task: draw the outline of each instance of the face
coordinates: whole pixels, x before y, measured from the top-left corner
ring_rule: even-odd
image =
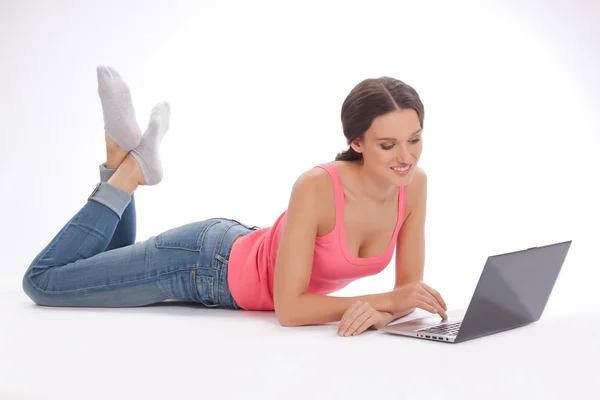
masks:
[[[408,185],[414,177],[416,167],[422,152],[422,132],[417,112],[413,109],[406,109],[398,111],[394,111],[376,118],[364,135],[363,140],[357,140],[351,144],[355,151],[363,154],[364,166],[369,172],[392,184],[400,186]]]

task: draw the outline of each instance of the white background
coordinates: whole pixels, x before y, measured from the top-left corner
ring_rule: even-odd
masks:
[[[2,218],[0,280],[3,293],[3,314],[8,316],[0,364],[0,398],[37,398],[34,394],[74,396],[91,389],[90,377],[116,372],[90,395],[128,399],[139,393],[173,396],[188,392],[243,397],[252,393],[283,398],[304,393],[296,380],[277,378],[282,362],[292,362],[290,374],[304,382],[319,379],[326,388],[305,393],[366,397],[400,391],[408,376],[420,398],[450,398],[449,385],[464,391],[475,373],[480,383],[504,375],[505,384],[484,395],[513,396],[518,392],[536,398],[589,393],[598,345],[579,340],[569,351],[561,336],[579,316],[598,315],[600,196],[598,188],[600,168],[600,4],[596,1],[374,1],[368,2],[207,1],[0,1],[0,119],[1,123],[0,170]],[[338,344],[334,327],[279,329],[270,313],[254,320],[224,313],[174,308],[146,310],[140,325],[133,310],[94,311],[38,310],[21,291],[21,277],[33,258],[83,205],[99,179],[98,166],[105,158],[102,116],[94,68],[101,64],[114,66],[130,85],[140,125],[145,128],[153,105],[166,99],[172,107],[171,127],[161,146],[165,173],[162,184],[137,190],[138,241],[181,224],[212,217],[232,217],[250,225],[270,226],[286,207],[291,187],[298,175],[319,163],[330,161],[345,145],[340,122],[341,104],[352,87],[366,77],[393,76],[415,87],[425,104],[424,149],[421,165],[429,177],[425,281],[440,291],[450,308],[466,306],[488,255],[573,239],[573,244],[538,330],[483,340],[479,345],[498,356],[500,368],[484,357],[488,370],[465,364],[463,381],[451,379],[435,387],[440,369],[428,370],[431,357],[449,356],[434,362],[452,371],[453,358],[481,357],[481,348],[446,350],[446,346],[370,333]],[[380,274],[354,283],[336,295],[354,295],[389,291],[394,281],[393,263]],[[503,346],[530,349],[542,330],[546,339],[538,353],[519,367]],[[134,341],[148,340],[138,355],[137,369],[118,362],[133,347],[114,332],[116,325]],[[145,359],[155,353],[154,364],[168,371],[161,390],[150,391]],[[244,360],[244,373],[234,368],[246,348],[238,343],[261,343],[258,370]],[[326,375],[315,351],[323,356],[323,346],[334,346],[323,365],[341,365],[342,375]],[[216,385],[212,376],[237,376],[247,386]],[[156,341],[144,335],[175,343],[176,352],[155,349]],[[402,374],[394,371],[412,364],[430,372]],[[557,367],[581,365],[581,370],[551,368],[539,358],[550,356]],[[77,376],[79,384],[62,385],[62,375]],[[391,362],[384,372],[370,373],[367,368]],[[215,345],[214,340],[235,341],[230,356],[225,342]],[[349,374],[364,377],[351,379],[359,389],[348,388]],[[297,389],[292,394],[281,391],[287,382]],[[298,358],[282,356],[290,345]],[[139,386],[127,392],[131,374]],[[183,373],[187,383],[173,384]],[[204,377],[213,383],[189,382]],[[86,343],[73,347],[73,337]],[[383,356],[391,348],[399,355]]]

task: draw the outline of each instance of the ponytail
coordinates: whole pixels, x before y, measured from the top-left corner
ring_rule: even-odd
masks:
[[[349,147],[348,149],[342,152],[338,153],[335,159],[337,161],[362,161],[363,157],[362,153],[359,153],[355,151],[352,147]]]

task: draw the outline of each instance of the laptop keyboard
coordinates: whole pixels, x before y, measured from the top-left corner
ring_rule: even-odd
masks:
[[[461,325],[462,321],[455,323],[445,324],[423,329],[417,331],[422,332],[441,335],[452,336],[456,336]]]

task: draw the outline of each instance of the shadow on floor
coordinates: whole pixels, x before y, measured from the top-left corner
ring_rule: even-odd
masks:
[[[263,321],[270,324],[279,325],[274,311],[255,311],[235,310],[223,308],[215,308],[203,306],[202,304],[184,300],[170,300],[149,305],[133,307],[113,308],[77,307],[52,307],[40,306],[33,303],[29,305],[43,312],[76,313],[117,313],[121,314],[128,313],[136,313],[161,314],[167,316],[175,316],[179,317],[184,316],[196,317],[200,315],[205,315],[214,318],[224,317],[229,318],[235,314],[236,318],[242,318],[248,320]]]

